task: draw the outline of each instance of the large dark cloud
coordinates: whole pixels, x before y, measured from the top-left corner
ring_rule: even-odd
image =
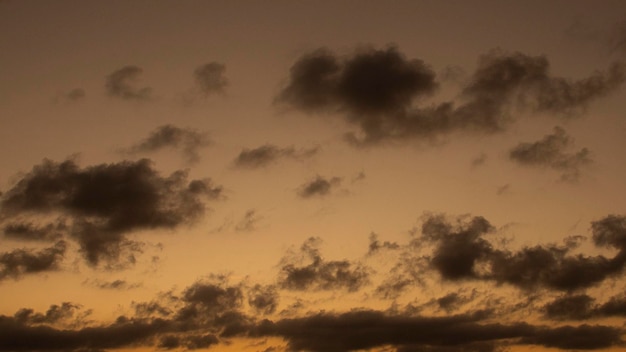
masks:
[[[131,153],[146,153],[155,152],[164,149],[173,149],[181,152],[188,162],[194,163],[200,160],[198,150],[211,144],[208,134],[189,128],[182,128],[168,124],[157,128],[146,138],[128,149],[127,151]]]
[[[351,263],[347,260],[339,261],[324,261],[318,248],[319,242],[319,238],[310,238],[301,246],[299,256],[295,258],[284,257],[282,261],[279,284],[282,288],[292,290],[324,290],[345,289],[349,291],[356,291],[364,285],[369,283],[369,273],[367,268],[361,265]]]
[[[152,337],[163,331],[170,329],[170,322],[158,319],[147,321],[120,318],[113,324],[96,327],[86,327],[79,329],[58,329],[43,325],[28,325],[12,317],[0,316],[0,351],[78,351],[130,347],[137,344],[145,344]]]
[[[566,349],[597,349],[622,345],[621,329],[605,326],[567,326],[555,328],[519,323],[504,324],[480,322],[486,317],[484,313],[465,314],[442,317],[431,317],[396,315],[390,315],[376,311],[356,311],[341,314],[323,313],[301,318],[285,319],[274,322],[267,320],[260,322],[252,332],[252,336],[280,336],[288,341],[290,350],[325,351],[325,352],[363,350],[385,346],[393,346],[405,351],[482,351],[476,346],[485,343],[516,344],[528,344]]]
[[[596,304],[594,298],[586,294],[579,294],[577,295],[568,295],[562,296],[546,304],[543,308],[546,317],[558,320],[584,320],[592,318],[605,317],[626,317],[626,295],[623,294],[612,297],[607,301],[601,304]]]
[[[125,66],[113,72],[106,77],[105,89],[108,95],[114,97],[126,100],[147,100],[151,98],[152,90],[150,87],[137,88],[133,86],[143,72],[143,69],[137,66],[129,65],[130,66]]]
[[[588,148],[584,148],[574,153],[570,153],[566,151],[572,142],[565,130],[560,127],[555,127],[553,133],[545,136],[541,140],[530,143],[520,143],[509,151],[509,158],[516,163],[523,165],[545,167],[551,168],[562,172],[561,180],[566,181],[577,181],[580,175],[580,168],[592,162]]]
[[[516,251],[512,251],[495,248],[484,236],[494,229],[483,217],[475,217],[468,220],[461,218],[454,223],[440,215],[433,215],[426,218],[422,226],[422,234],[418,242],[435,244],[434,251],[428,262],[440,275],[442,279],[451,281],[474,280],[483,280],[494,281],[501,284],[508,284],[528,290],[540,287],[563,291],[571,291],[590,287],[600,283],[606,279],[621,274],[626,264],[626,217],[611,215],[592,223],[593,242],[597,246],[605,246],[619,251],[614,257],[577,255],[571,254],[575,241],[567,241],[565,245],[554,244],[527,246]]]
[[[328,179],[318,175],[313,179],[302,184],[298,189],[297,194],[302,198],[310,198],[316,196],[325,196],[331,193],[332,190],[340,185],[342,179],[338,177],[332,177]]]
[[[458,100],[428,105],[418,106],[419,100],[434,93],[438,85],[433,70],[420,60],[408,60],[395,47],[382,50],[373,49],[357,51],[354,55],[342,58],[325,49],[319,49],[300,58],[291,68],[289,82],[276,99],[308,113],[332,112],[338,113],[358,128],[358,133],[347,133],[347,140],[359,145],[377,143],[388,140],[423,139],[437,138],[458,131],[493,133],[505,129],[516,117],[511,115],[512,108],[520,108],[536,112],[548,112],[568,115],[583,110],[590,102],[611,92],[622,84],[626,76],[623,64],[614,64],[605,72],[598,72],[580,81],[551,76],[548,61],[544,56],[531,56],[517,52],[513,53],[494,51],[481,57],[477,68],[462,91]]]
[[[9,278],[17,279],[25,275],[58,270],[65,253],[67,247],[65,241],[59,241],[52,247],[46,248],[39,251],[24,249],[16,249],[9,252],[0,253],[0,281]]]
[[[61,215],[72,221],[67,230],[69,237],[78,242],[85,257],[90,264],[96,265],[102,261],[118,262],[121,255],[130,253],[127,259],[132,261],[134,252],[141,250],[141,244],[128,239],[126,234],[135,230],[148,229],[167,229],[191,223],[205,212],[204,199],[215,199],[221,195],[221,187],[212,185],[209,179],[187,181],[187,172],[176,171],[168,177],[161,177],[149,160],[127,161],[81,168],[72,160],[59,163],[47,160],[27,173],[1,197],[1,219],[5,221],[17,216],[40,217],[50,215]]]
[[[251,169],[265,167],[281,159],[288,159],[301,160],[311,157],[317,153],[320,149],[316,148],[297,150],[293,147],[280,147],[270,144],[264,144],[264,145],[251,149],[244,148],[233,162],[234,166],[242,168],[249,168]]]
[[[215,62],[211,62],[203,65],[194,70],[194,76],[197,84],[201,92],[206,95],[217,93],[222,93],[228,84],[228,81],[225,77],[226,66],[223,64]]]

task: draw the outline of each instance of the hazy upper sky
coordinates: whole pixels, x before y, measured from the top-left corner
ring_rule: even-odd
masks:
[[[626,99],[626,3],[622,1],[166,1],[2,0],[0,10],[0,351],[150,351],[154,350],[281,351],[617,351],[626,348]]]

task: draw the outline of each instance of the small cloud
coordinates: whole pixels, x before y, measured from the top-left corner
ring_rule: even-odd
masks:
[[[497,188],[496,193],[498,195],[502,195],[510,192],[511,186],[510,184],[506,184]]]
[[[327,179],[318,175],[312,180],[305,183],[299,187],[298,194],[302,198],[310,198],[316,196],[324,196],[330,194],[333,189],[339,186],[341,182],[341,178],[337,177],[334,177]]]
[[[356,291],[369,282],[369,274],[367,268],[359,264],[355,264],[346,260],[340,261],[324,261],[318,248],[321,239],[312,237],[303,243],[298,254],[293,258],[284,257],[281,263],[281,271],[279,281],[279,286],[285,289],[298,291],[313,290],[326,290],[345,289],[350,292]],[[308,264],[301,263],[308,262]]]
[[[37,251],[30,249],[18,249],[8,252],[0,253],[0,281],[9,278],[18,279],[25,275],[33,274],[50,271],[55,271],[59,269],[60,263],[64,257],[66,251],[67,245],[65,241],[58,241],[54,246]]]
[[[280,147],[270,144],[266,144],[256,148],[250,149],[243,149],[233,162],[234,167],[252,169],[266,167],[276,162],[281,159],[285,159],[302,160],[314,156],[320,150],[317,147],[308,149],[297,150],[293,147]]]
[[[487,160],[487,156],[485,153],[481,153],[481,154],[474,158],[471,162],[471,167],[474,168],[481,166],[485,164]]]
[[[521,143],[509,151],[509,158],[520,165],[546,167],[562,172],[561,181],[577,181],[580,176],[580,168],[592,162],[588,148],[584,148],[575,153],[569,153],[565,151],[572,142],[565,130],[557,126],[552,134],[547,135],[542,139],[538,141],[530,143]]]
[[[200,160],[198,149],[211,145],[211,141],[207,133],[200,132],[196,130],[188,128],[180,128],[169,124],[158,127],[147,137],[142,141],[127,149],[125,151],[129,153],[147,153],[156,152],[165,149],[170,149],[179,150],[184,156],[189,163],[194,163]]]
[[[243,217],[235,226],[235,231],[240,232],[247,232],[255,230],[258,223],[260,221],[264,218],[260,217],[255,209],[251,209],[245,212]]]
[[[223,93],[228,84],[228,81],[225,77],[226,66],[223,64],[215,62],[211,62],[203,65],[194,70],[194,75],[197,85],[202,93],[206,96],[216,93]]]
[[[137,66],[128,65],[113,72],[106,77],[105,88],[108,95],[112,97],[120,98],[126,100],[148,100],[151,98],[152,88],[148,87],[138,88],[134,87],[134,83],[136,82],[143,72],[143,69]]]

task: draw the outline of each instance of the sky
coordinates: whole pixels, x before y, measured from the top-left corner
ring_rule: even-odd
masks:
[[[0,351],[325,351],[445,352],[548,351],[623,351],[626,345],[626,103],[626,3],[620,0],[436,1],[332,1],[0,0]]]

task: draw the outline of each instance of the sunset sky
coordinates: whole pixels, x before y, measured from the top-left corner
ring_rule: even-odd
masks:
[[[0,0],[0,351],[322,351],[453,352],[622,350],[626,349],[626,8],[624,0],[400,1]]]

